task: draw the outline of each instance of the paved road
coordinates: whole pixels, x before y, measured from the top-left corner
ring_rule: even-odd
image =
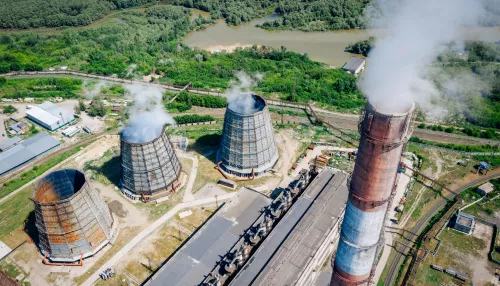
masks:
[[[190,175],[189,176],[189,180],[186,187],[183,198],[183,202],[185,202],[194,201],[195,199],[194,195],[192,193],[192,188],[193,188],[198,171],[198,166],[199,162],[197,157],[196,156],[196,155],[185,153],[178,151],[177,155],[182,158],[186,158],[192,160],[193,164]]]
[[[456,196],[452,193],[445,198],[441,198],[439,202],[428,212],[423,216],[411,230],[410,234],[407,239],[409,241],[415,240],[425,228],[428,224],[431,218],[441,210],[446,204],[448,200],[452,199]],[[385,279],[384,285],[389,286],[393,285],[397,276],[400,266],[404,259],[405,255],[401,254],[407,250],[402,248],[401,251],[397,252],[396,256],[389,267],[389,271],[388,275]],[[484,183],[492,179],[499,178],[500,176],[500,171],[497,171],[488,175],[472,181],[466,184],[456,188],[452,191],[458,194],[462,192],[471,187],[479,185]]]
[[[82,285],[85,286],[90,286],[94,284],[99,278],[100,280],[99,274],[103,272],[104,270],[117,264],[122,257],[123,257],[144,239],[148,236],[159,227],[165,223],[177,213],[183,209],[193,207],[209,204],[213,203],[217,201],[224,201],[229,199],[235,196],[239,192],[232,192],[232,193],[221,195],[216,198],[215,197],[207,198],[179,204],[172,209],[146,228],[136,236],[126,245],[120,250],[112,257],[100,268],[87,279]]]

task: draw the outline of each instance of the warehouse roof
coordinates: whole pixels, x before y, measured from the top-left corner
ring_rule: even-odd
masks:
[[[27,115],[37,119],[45,124],[50,125],[57,123],[57,121],[61,120],[61,118],[56,116],[49,112],[37,106],[35,106],[25,112]]]
[[[231,201],[227,203],[203,226],[178,250],[176,254],[167,261],[145,284],[149,286],[160,285],[198,285],[204,280],[206,275],[214,268],[221,257],[226,254],[239,239],[241,234],[261,215],[261,210],[271,202],[271,199],[259,193],[243,188]]]
[[[18,167],[46,152],[60,145],[60,143],[52,137],[46,133],[40,133],[7,150],[7,151],[0,153],[0,175],[5,173]]]
[[[56,123],[61,120],[60,125],[62,125],[71,121],[74,119],[74,112],[69,112],[53,103],[49,102],[43,102],[42,104],[33,107],[26,112],[29,116],[33,117],[42,122],[48,125],[52,125]]]
[[[231,285],[295,285],[306,267],[310,258],[314,256],[332,228],[336,226],[343,214],[348,196],[348,190],[346,184],[347,174],[328,168],[321,172],[287,213],[260,246],[243,269],[232,281]]]
[[[11,147],[17,143],[21,141],[21,138],[17,136],[16,136],[0,142],[0,152],[2,152],[6,150]]]

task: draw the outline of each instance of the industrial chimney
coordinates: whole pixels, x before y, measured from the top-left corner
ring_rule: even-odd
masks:
[[[390,114],[377,111],[376,107],[368,103],[360,127],[360,143],[354,171],[349,181],[349,197],[342,226],[341,233],[334,264],[334,271],[331,282],[331,286],[344,285],[368,285],[370,281],[374,264],[382,238],[382,232],[389,202],[394,188],[397,175],[397,171],[404,145],[408,140],[412,132],[411,127],[414,104],[409,102],[404,112]]]
[[[50,261],[57,262],[70,263],[93,255],[108,243],[112,236],[114,220],[108,207],[98,193],[90,186],[82,172],[72,169],[66,169],[53,172],[40,180],[35,189],[34,195],[36,224],[39,235],[39,247],[41,251]]]
[[[182,168],[170,141],[165,133],[165,127],[157,130],[153,128],[147,132],[154,132],[153,136],[150,134],[131,131],[127,125],[120,134],[121,140],[121,176],[122,192],[128,197],[134,200],[141,200],[145,202],[158,199],[173,194],[180,185],[182,181]],[[144,138],[155,138],[146,142]],[[142,135],[148,136],[137,136]]]
[[[217,162],[221,162],[221,168],[226,172],[241,177],[259,176],[271,169],[278,160],[279,155],[274,138],[274,134],[270,115],[266,103],[262,97],[255,95],[248,94],[243,96],[250,96],[254,99],[250,103],[254,106],[246,106],[242,109],[241,106],[228,104],[225,115],[221,143],[221,147],[218,152],[217,157]]]

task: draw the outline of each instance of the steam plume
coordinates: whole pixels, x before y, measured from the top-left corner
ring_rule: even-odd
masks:
[[[464,26],[475,25],[484,11],[478,1],[472,0],[404,0],[400,1],[376,0],[383,14],[383,23],[387,25],[389,32],[388,36],[377,43],[375,47],[371,52],[364,76],[360,82],[360,87],[367,96],[370,102],[380,111],[389,113],[405,111],[412,100],[424,108],[429,104],[429,98],[437,94],[434,85],[424,77],[425,68],[434,61],[444,44],[461,40],[461,30]]]
[[[173,124],[174,122],[173,118],[167,113],[162,104],[162,97],[164,90],[158,87],[138,85],[140,84],[136,84],[132,85],[126,85],[127,95],[133,100],[134,104],[129,110],[131,119],[129,125],[125,127],[122,131],[123,138],[128,141],[134,143],[144,143],[152,140],[159,136],[161,133],[165,124]]]
[[[240,71],[234,75],[238,78],[238,82],[233,82],[230,87],[230,88],[226,90],[225,96],[228,102],[228,106],[232,111],[243,114],[250,114],[254,113],[258,111],[260,107],[256,102],[252,96],[251,89],[257,85],[257,80],[261,80],[263,77],[263,75],[259,73],[256,74],[256,80],[251,77],[244,72]]]

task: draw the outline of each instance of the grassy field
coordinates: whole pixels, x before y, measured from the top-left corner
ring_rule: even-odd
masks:
[[[467,235],[452,229],[446,228],[439,237],[443,242],[437,255],[429,255],[425,261],[421,263],[415,281],[416,285],[440,285],[454,283],[458,281],[447,274],[431,269],[429,265],[434,264],[439,265],[445,268],[451,268],[459,273],[468,277],[472,277],[474,272],[472,264],[475,259],[486,260],[488,257],[482,257],[480,251],[489,247],[488,242],[484,240],[471,235]]]

